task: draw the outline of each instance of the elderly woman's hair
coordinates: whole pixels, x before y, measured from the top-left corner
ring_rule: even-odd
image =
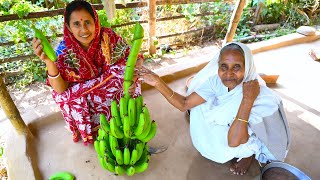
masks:
[[[245,54],[243,50],[239,45],[234,43],[231,43],[225,46],[220,50],[219,59],[219,61],[221,56],[225,51],[230,50],[234,50],[240,52],[245,59]]]
[[[84,0],[77,0],[73,1],[67,5],[66,10],[66,18],[65,16],[67,24],[70,26],[70,16],[73,11],[78,10],[84,9],[88,11],[88,12],[93,18],[95,21],[94,13],[92,7],[89,3]]]

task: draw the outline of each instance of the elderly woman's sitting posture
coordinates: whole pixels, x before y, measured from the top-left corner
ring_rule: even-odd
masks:
[[[283,161],[287,154],[290,138],[287,122],[282,106],[281,99],[270,89],[266,85],[259,75],[256,73],[250,49],[243,44],[234,42],[225,45],[209,64],[196,75],[192,81],[188,90],[188,96],[185,97],[175,92],[162,81],[156,74],[145,68],[141,68],[137,72],[141,80],[153,86],[175,107],[182,111],[186,111],[191,108],[190,121],[190,130],[192,141],[196,149],[205,157],[215,162],[222,163],[232,160],[230,169],[233,173],[242,175],[248,171],[254,157],[261,162],[265,162],[269,160],[278,160]]]

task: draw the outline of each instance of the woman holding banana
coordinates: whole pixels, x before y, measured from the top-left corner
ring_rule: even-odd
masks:
[[[136,72],[141,80],[148,84],[153,86],[175,107],[183,112],[190,109],[190,133],[193,144],[198,151],[206,158],[219,163],[225,163],[231,160],[230,171],[235,174],[242,175],[246,173],[250,166],[254,157],[260,162],[266,162],[270,160],[278,160],[283,161],[287,154],[290,140],[289,130],[283,109],[281,99],[271,90],[266,85],[259,75],[256,73],[251,51],[247,46],[241,43],[232,42],[224,46],[220,51],[193,79],[188,90],[188,94],[186,97],[175,92],[157,75],[151,71],[145,68],[140,68]]]
[[[64,15],[64,37],[56,50],[57,60],[54,62],[48,58],[47,54],[44,53],[40,40],[35,38],[32,40],[34,53],[46,63],[48,77],[47,82],[53,89],[52,94],[55,101],[59,106],[69,129],[72,133],[74,142],[78,142],[81,137],[84,144],[93,143],[99,127],[99,118],[101,113],[105,114],[108,120],[110,117],[110,104],[113,99],[119,100],[123,93],[123,86],[124,72],[130,48],[121,37],[116,34],[112,29],[108,28],[100,27],[98,16],[94,8],[87,2],[83,0],[76,0],[67,5]],[[140,84],[133,83],[128,91],[132,95],[138,95],[140,92]],[[143,58],[140,54],[136,66],[142,66]]]

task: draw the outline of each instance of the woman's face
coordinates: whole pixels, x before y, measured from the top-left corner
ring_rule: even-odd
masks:
[[[222,81],[225,86],[228,87],[229,91],[233,89],[239,84],[241,83],[244,77],[245,69],[245,63],[244,58],[241,52],[240,52],[236,50],[231,49],[224,51],[220,56],[218,74]]]
[[[80,10],[76,10],[71,13],[70,18],[69,27],[68,27],[70,31],[78,41],[85,50],[87,50],[90,44],[94,38],[95,34],[95,25],[93,17],[89,14],[87,10],[83,9],[78,9]]]

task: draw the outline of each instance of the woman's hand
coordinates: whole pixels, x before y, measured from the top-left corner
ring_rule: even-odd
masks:
[[[34,54],[36,55],[42,60],[46,63],[51,61],[52,62],[47,56],[44,52],[43,50],[43,46],[41,44],[41,40],[36,38],[33,38],[32,43]]]
[[[258,81],[259,80],[253,80],[243,83],[243,99],[248,101],[252,103],[252,105],[259,94],[260,92],[260,87]]]
[[[160,77],[156,74],[150,70],[144,67],[140,67],[142,68],[137,68],[136,71],[136,75],[138,76],[139,80],[140,80],[152,86],[156,86],[160,79]]]

